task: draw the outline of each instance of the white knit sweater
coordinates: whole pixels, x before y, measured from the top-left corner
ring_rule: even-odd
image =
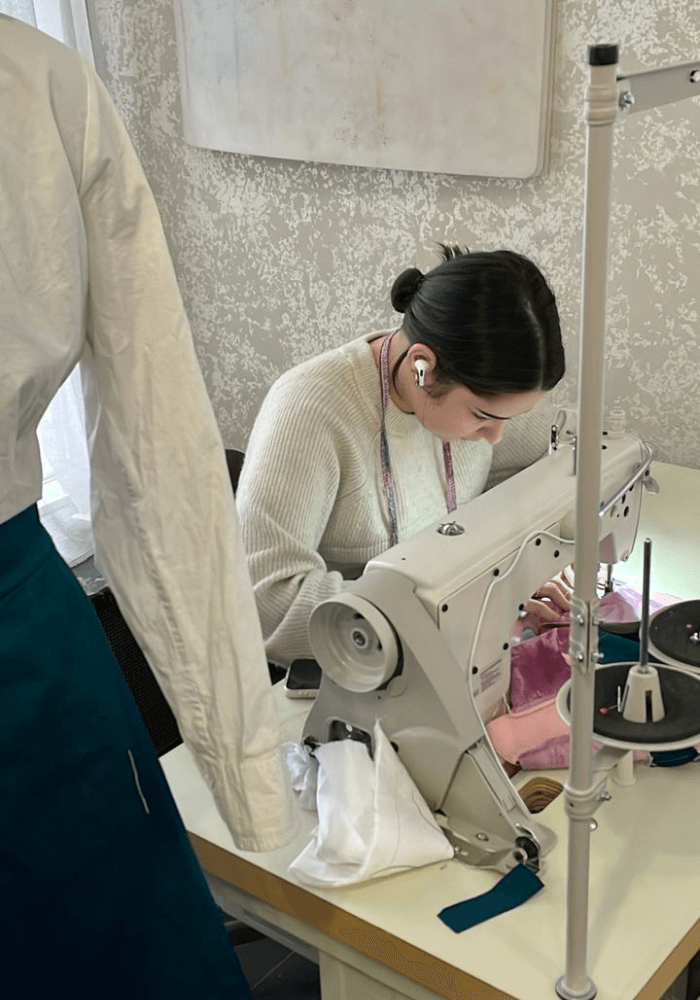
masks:
[[[383,492],[379,441],[381,417],[379,375],[369,342],[384,333],[372,333],[314,358],[287,372],[272,386],[260,410],[250,438],[237,495],[243,537],[269,660],[287,664],[297,657],[312,657],[307,624],[314,606],[341,590],[345,579],[359,576],[366,562],[390,547],[389,521]],[[444,468],[441,441],[423,427],[415,415],[404,413],[389,401],[386,423],[400,535],[405,539],[440,519],[446,513]],[[485,441],[451,441],[458,504],[479,495],[486,488],[529,465],[546,451],[553,407],[543,401],[534,410],[507,423],[503,441],[494,448]]]

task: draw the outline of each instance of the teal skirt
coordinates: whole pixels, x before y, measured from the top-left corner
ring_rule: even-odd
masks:
[[[91,604],[41,526],[33,507],[0,526],[0,948],[4,996],[34,998],[65,992],[74,1000],[236,1000],[250,997],[241,968],[195,858],[146,729]]]

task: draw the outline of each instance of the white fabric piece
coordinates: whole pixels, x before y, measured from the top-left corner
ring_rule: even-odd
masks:
[[[293,790],[298,793],[298,805],[307,811],[316,810],[316,799],[318,776],[318,762],[308,748],[298,743],[286,743],[282,747]]]
[[[312,886],[344,886],[418,867],[453,857],[454,851],[380,726],[377,722],[374,731],[374,760],[364,744],[350,739],[329,742],[314,750],[319,766],[316,798],[319,820],[310,842],[288,868],[300,882]]]
[[[101,80],[74,51],[23,23],[0,15],[0,133],[3,179],[0,190],[3,247],[0,268],[0,524],[26,509],[42,496],[42,473],[36,431],[47,405],[70,372],[81,362],[93,490],[93,525],[97,555],[122,612],[175,713],[181,731],[239,848],[270,851],[290,841],[296,830],[295,805],[280,751],[278,721],[221,438],[201,373],[155,202],[128,135]]]

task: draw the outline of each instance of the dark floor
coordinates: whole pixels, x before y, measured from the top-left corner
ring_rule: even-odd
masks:
[[[236,946],[236,950],[253,997],[257,1000],[321,1000],[318,965],[267,938],[264,939]]]

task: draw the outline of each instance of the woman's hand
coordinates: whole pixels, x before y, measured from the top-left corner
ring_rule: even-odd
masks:
[[[571,607],[571,594],[565,574],[563,573],[556,578],[542,585],[525,605],[525,614],[530,615],[535,615],[544,623],[562,623],[562,612],[567,613]]]

